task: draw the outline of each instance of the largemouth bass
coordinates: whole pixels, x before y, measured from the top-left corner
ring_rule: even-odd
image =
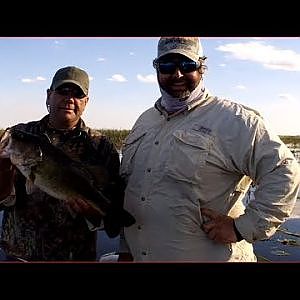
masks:
[[[0,146],[0,156],[10,158],[12,164],[16,166],[24,176],[40,189],[55,198],[69,202],[79,199],[83,200],[99,212],[103,218],[109,214],[115,214],[112,210],[112,201],[105,196],[101,190],[101,184],[104,186],[107,180],[107,174],[104,168],[97,168],[97,177],[83,164],[72,159],[60,149],[50,143],[47,138],[42,136],[33,134],[15,128],[7,131],[2,139]],[[116,212],[121,220],[117,220],[124,226],[131,226],[135,221],[134,217],[122,208],[121,211]]]

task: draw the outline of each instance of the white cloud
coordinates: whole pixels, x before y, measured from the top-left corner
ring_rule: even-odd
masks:
[[[147,83],[156,83],[157,81],[156,75],[151,74],[143,76],[144,75],[138,74],[137,75],[137,79],[142,82]]]
[[[288,93],[283,93],[278,95],[280,99],[281,99],[287,102],[295,102],[297,101],[295,97],[292,95]]]
[[[29,78],[23,78],[20,80],[24,83],[30,83],[34,82],[34,80]]]
[[[278,94],[278,98],[271,101],[266,101],[269,103],[259,109],[258,109],[262,114],[264,118],[278,135],[300,135],[300,121],[299,117],[300,105],[300,100],[288,93],[283,93],[279,95]]]
[[[217,66],[223,67],[226,67],[226,64],[222,63]]]
[[[243,85],[237,85],[233,88],[241,90],[245,90],[247,88]]]
[[[22,77],[21,82],[26,83],[32,83],[40,81],[44,81],[47,79],[41,76],[37,76],[36,78],[23,78]]]
[[[103,62],[101,61],[106,61],[106,58],[102,57],[100,57],[96,59],[98,60],[96,61]]]
[[[107,80],[119,82],[126,82],[127,80],[123,75],[119,74],[116,74],[112,75],[112,77],[107,79]]]
[[[64,46],[64,42],[59,40],[55,40],[53,43],[54,50],[55,49],[60,49]]]
[[[300,71],[300,54],[296,53],[295,51],[291,50],[280,49],[270,45],[266,45],[264,42],[256,41],[252,41],[245,43],[231,43],[219,46],[215,49],[225,52],[230,53],[233,58],[243,60],[247,60],[257,62],[262,64],[265,68],[270,69],[277,70],[296,71]]]
[[[133,52],[129,52],[129,56],[130,55],[132,56],[136,54]]]

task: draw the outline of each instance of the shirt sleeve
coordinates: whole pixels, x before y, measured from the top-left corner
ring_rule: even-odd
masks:
[[[235,220],[235,224],[238,230],[245,239],[249,242],[268,238],[274,234],[279,226],[289,217],[294,207],[299,190],[300,180],[300,168],[298,163],[288,147],[282,142],[278,136],[267,129],[262,119],[258,118],[258,122],[253,127],[250,131],[250,135],[242,135],[240,149],[244,149],[247,153],[237,153],[233,154],[236,165],[254,181],[257,187],[254,194],[255,199],[249,203],[244,213]],[[240,161],[242,156],[245,161]]]

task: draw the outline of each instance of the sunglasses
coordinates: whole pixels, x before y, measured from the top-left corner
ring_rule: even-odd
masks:
[[[62,96],[67,96],[71,95],[71,97],[73,97],[77,99],[81,99],[85,97],[87,97],[86,96],[80,88],[63,87],[59,87],[54,91],[58,94]]]
[[[188,73],[196,71],[200,67],[200,63],[199,62],[191,61],[181,61],[179,62],[155,62],[153,63],[154,67],[158,69],[158,71],[162,74],[174,74],[177,69],[178,67],[180,71],[182,73]]]

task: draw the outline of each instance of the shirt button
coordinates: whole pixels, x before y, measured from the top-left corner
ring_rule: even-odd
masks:
[[[145,197],[141,197],[141,201],[145,201]]]
[[[151,172],[151,168],[147,168],[147,172]]]
[[[141,226],[139,225],[137,226],[138,230],[141,230]]]
[[[158,145],[159,143],[159,141],[155,141],[155,145]]]

